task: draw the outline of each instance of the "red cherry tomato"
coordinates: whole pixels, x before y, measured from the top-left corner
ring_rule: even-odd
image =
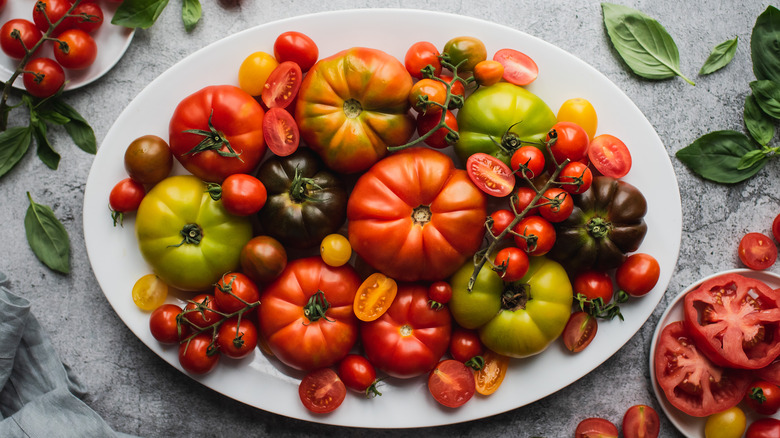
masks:
[[[628,173],[632,165],[632,160],[631,155],[626,145],[618,138],[608,134],[603,134],[594,138],[590,143],[587,149],[588,158],[595,168],[603,175],[615,178],[622,178]]]
[[[625,412],[622,422],[622,429],[624,438],[658,438],[660,431],[660,419],[658,414],[652,407],[645,405],[634,405]]]
[[[214,288],[214,299],[216,308],[226,313],[234,313],[244,308],[249,304],[257,303],[259,301],[260,293],[258,288],[254,282],[246,275],[242,273],[234,272],[223,275]]]
[[[628,257],[618,268],[615,276],[618,287],[630,295],[636,297],[646,295],[656,284],[660,275],[660,268],[659,264],[655,258],[648,254],[640,253],[635,253]]]
[[[181,365],[188,373],[201,375],[205,374],[213,370],[219,361],[220,355],[216,347],[212,345],[212,337],[210,333],[202,333],[179,345],[179,361]]]
[[[178,317],[182,312],[182,308],[174,304],[163,304],[153,311],[150,316],[149,325],[152,336],[159,342],[169,344],[177,343],[188,336],[190,330],[188,324],[178,324]]]
[[[111,210],[111,215],[114,221],[114,226],[118,223],[122,224],[124,214],[137,210],[145,195],[145,190],[143,185],[130,178],[127,178],[122,180],[113,187],[109,195],[109,206]]]
[[[493,212],[490,216],[492,220],[491,231],[494,236],[497,236],[503,232],[511,223],[515,218],[515,214],[508,209],[500,209]],[[509,235],[506,233],[505,237]]]
[[[375,367],[364,357],[357,354],[348,354],[339,364],[338,375],[346,387],[355,391],[366,394],[367,397],[373,395],[381,395],[376,386],[378,383]]]
[[[748,427],[744,438],[777,438],[780,434],[780,420],[768,417],[756,420]]]
[[[520,186],[515,191],[512,198],[513,200],[514,207],[518,213],[523,212],[533,201],[537,194],[535,190],[527,186]],[[538,215],[538,207],[533,207],[526,212],[526,216]]]
[[[448,135],[453,144],[457,139],[457,133],[458,129],[457,118],[452,112],[448,110],[445,115],[445,123],[449,129],[442,126],[423,141],[428,145],[437,149],[442,149],[448,147],[451,143],[448,139]],[[423,136],[438,126],[441,119],[441,111],[435,111],[433,112],[429,111],[424,113],[419,113],[417,117],[417,131],[420,136]]]
[[[595,337],[598,327],[597,319],[593,316],[583,311],[577,311],[571,315],[565,327],[561,337],[566,348],[572,352],[577,353],[585,349],[592,341]]]
[[[777,215],[773,221],[772,226],[772,233],[774,238],[776,242],[780,242],[780,214],[778,215]]]
[[[264,139],[269,149],[276,155],[282,157],[290,155],[296,151],[300,144],[300,133],[297,125],[291,114],[285,110],[280,108],[270,108],[265,114],[262,127]]]
[[[300,68],[302,72],[307,72],[317,61],[319,54],[318,47],[312,39],[303,33],[294,31],[288,31],[279,35],[275,41],[273,49],[274,57],[281,63],[288,61],[295,62]]]
[[[744,398],[745,403],[752,409],[759,414],[764,415],[774,415],[780,408],[780,387],[770,382],[762,380],[757,380],[749,386]]]
[[[75,7],[71,13],[71,15],[77,15],[77,17],[71,17],[67,18],[64,24],[64,28],[76,28],[84,31],[88,33],[94,33],[100,28],[104,20],[104,15],[102,9],[97,3],[83,1]]]
[[[199,294],[188,301],[184,309],[183,318],[185,318],[197,328],[205,328],[219,321],[221,316],[215,312],[216,308],[216,304],[214,296],[210,294]]]
[[[516,85],[524,86],[529,84],[537,78],[538,74],[538,66],[531,58],[523,53],[513,49],[502,49],[494,53],[493,60],[502,64],[504,68],[503,79]]]
[[[346,387],[335,371],[329,368],[322,368],[310,372],[301,380],[299,387],[299,397],[306,408],[312,412],[319,414],[332,412],[342,404],[346,396]]]
[[[437,76],[446,82],[451,84],[451,95],[457,95],[463,98],[465,95],[465,85],[459,80],[453,80],[453,76],[445,74],[441,74]]]
[[[32,95],[36,97],[43,98],[49,97],[57,93],[63,87],[65,80],[65,73],[61,66],[53,60],[48,58],[34,58],[27,63],[24,70],[23,81],[26,90]]]
[[[511,158],[510,165],[513,171],[519,173],[530,179],[532,179],[542,174],[545,166],[545,159],[544,154],[539,148],[532,146],[522,146],[513,153]]]
[[[286,108],[296,97],[300,87],[303,76],[302,69],[297,63],[290,61],[286,61],[279,64],[270,74],[263,87],[261,98],[267,108]]]
[[[221,199],[226,210],[232,214],[239,216],[248,216],[256,213],[265,205],[267,198],[267,192],[262,182],[253,176],[245,174],[232,174],[225,179],[221,185],[222,192]]]
[[[578,161],[568,163],[561,171],[558,178],[563,183],[560,188],[572,194],[581,194],[588,190],[592,184],[593,178],[592,170],[585,164]]]
[[[517,235],[514,236],[516,246],[534,256],[544,255],[552,249],[556,239],[556,234],[555,229],[551,223],[545,219],[539,216],[529,216],[524,218],[515,226],[514,231]]]
[[[54,43],[54,54],[55,58],[64,68],[76,70],[87,68],[93,64],[97,56],[98,47],[95,41],[91,35],[79,29],[71,29],[63,31],[58,37],[59,41]]]
[[[68,0],[47,0],[33,3],[32,18],[37,28],[43,33],[49,29],[50,23],[54,24],[61,20],[68,12],[72,6],[72,2]],[[55,36],[67,29],[68,20],[66,19],[59,24],[51,34]],[[39,2],[42,7],[39,9]]]
[[[422,41],[414,43],[407,51],[404,60],[404,64],[406,69],[412,77],[419,79],[425,78],[421,70],[428,65],[432,65],[432,72],[433,76],[437,76],[441,73],[442,67],[439,57],[440,53],[436,46],[429,42]]]
[[[597,437],[602,438],[618,438],[618,429],[613,423],[606,419],[595,417],[590,418],[586,418],[579,423],[575,431],[575,438],[593,438]]]
[[[494,261],[497,270],[500,274],[504,282],[513,282],[521,279],[528,271],[530,262],[526,252],[516,247],[508,247],[500,250],[497,254]]]
[[[515,183],[515,178],[510,168],[504,163],[496,157],[483,153],[475,153],[468,158],[466,164],[466,169],[471,180],[479,189],[488,194],[497,197],[501,197],[509,195],[514,187]]]
[[[572,195],[564,190],[556,187],[548,189],[544,192],[542,202],[539,208],[540,215],[549,221],[555,223],[561,222],[567,219],[572,213],[574,206]]]
[[[604,304],[609,303],[613,297],[614,289],[611,277],[605,271],[587,270],[575,275],[573,283],[574,295],[580,294],[584,295],[588,300],[595,300],[601,298]]]
[[[452,286],[446,281],[434,281],[429,287],[428,292],[429,304],[434,307],[440,307],[448,303],[452,296]]]
[[[464,363],[467,362],[476,356],[482,355],[484,351],[484,347],[477,331],[456,327],[453,331],[450,339],[449,350],[450,354],[454,359]]]
[[[42,39],[42,33],[31,21],[24,19],[12,19],[4,23],[0,30],[0,48],[9,56],[13,58],[20,59],[26,55],[26,49],[30,50]],[[19,32],[19,39],[13,37],[11,33],[15,30]]]
[[[258,331],[256,326],[250,319],[242,318],[239,324],[237,316],[223,321],[218,330],[216,340],[217,346],[220,352],[226,356],[235,359],[243,358],[252,353],[258,344]]]
[[[778,251],[776,246],[769,237],[761,233],[747,233],[740,241],[738,248],[738,254],[740,259],[745,266],[754,270],[763,270],[772,266],[777,259]]]
[[[476,384],[472,370],[459,361],[451,359],[447,359],[440,362],[429,375],[428,382],[428,387],[430,392],[436,401],[443,405],[451,408],[455,408],[461,406],[470,400],[476,391]]]
[[[556,141],[549,147],[555,160],[560,165],[566,158],[573,162],[581,160],[586,155],[590,141],[587,133],[579,124],[564,121],[556,123],[550,130],[545,138],[548,143],[554,139]]]

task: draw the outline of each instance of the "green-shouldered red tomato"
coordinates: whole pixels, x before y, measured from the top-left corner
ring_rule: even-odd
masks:
[[[32,95],[39,98],[46,98],[54,95],[62,88],[65,82],[65,72],[59,64],[50,58],[33,58],[25,66],[23,76],[23,83],[26,90]]]
[[[227,212],[221,202],[214,201],[207,192],[207,185],[194,175],[171,176],[157,184],[147,193],[137,211],[135,227],[136,236],[141,254],[156,274],[172,287],[183,290],[209,290],[225,273],[238,269],[240,250],[252,238],[252,226],[247,218],[235,216]]]
[[[276,38],[273,48],[274,56],[279,62],[292,61],[299,65],[302,72],[307,72],[316,62],[319,56],[319,52],[318,47],[312,39],[303,33],[295,31],[288,31],[281,34]]]
[[[404,379],[419,376],[432,370],[446,351],[449,345],[451,330],[451,316],[446,307],[435,311],[428,304],[428,289],[425,285],[417,283],[398,284],[398,291],[389,309],[375,321],[361,322],[360,333],[366,357],[379,369],[391,376]]]
[[[131,178],[143,184],[153,185],[170,175],[173,165],[173,156],[167,142],[159,136],[153,135],[144,135],[133,140],[127,148],[124,155],[124,166],[126,171]]]
[[[441,53],[446,56],[449,63],[457,67],[458,73],[471,72],[478,63],[487,59],[487,51],[483,42],[478,38],[467,36],[461,36],[450,39],[445,45]]]
[[[65,69],[78,70],[84,69],[92,65],[97,57],[98,47],[96,42],[90,34],[79,29],[67,29],[57,36],[58,42],[54,42],[54,56],[57,62],[61,64]]]
[[[449,306],[455,320],[462,327],[479,330],[481,339],[484,345],[495,352],[509,357],[527,357],[540,353],[561,335],[570,316],[573,297],[568,275],[561,265],[543,257],[531,257],[528,273],[518,282],[505,283],[497,272],[485,267],[479,270],[471,292],[467,287],[474,270],[474,264],[470,261],[464,264],[450,279],[454,293]]]
[[[505,82],[501,82],[488,87],[481,87],[469,96],[458,113],[459,141],[455,145],[455,152],[464,163],[473,153],[481,152],[496,156],[509,165],[513,152],[528,142],[541,142],[556,121],[555,116],[545,102],[532,93],[521,87]]]
[[[451,359],[445,359],[438,363],[428,376],[428,387],[431,394],[436,401],[445,406],[451,408],[456,408],[462,406],[472,398],[476,391],[476,383],[474,377],[473,371],[462,362]]]
[[[425,41],[421,41],[413,44],[406,52],[404,60],[404,64],[406,69],[411,76],[417,79],[422,79],[425,77],[421,71],[429,65],[431,65],[431,69],[430,73],[434,76],[438,76],[441,72],[442,68],[439,57],[440,53],[436,46],[429,42]]]
[[[466,171],[458,169],[446,154],[427,148],[409,148],[391,155],[381,161],[360,177],[351,193],[347,208],[348,234],[353,250],[374,268],[399,281],[439,280],[447,277],[478,250],[484,236],[484,223],[487,217],[485,196],[469,179]]]
[[[211,333],[205,332],[195,336],[187,341],[180,343],[178,356],[180,364],[184,370],[189,373],[199,375],[206,374],[214,370],[218,363],[221,356],[215,345],[212,344],[212,337]]]
[[[0,29],[0,48],[9,56],[16,59],[22,59],[26,54],[26,50],[32,49],[42,38],[42,33],[33,22],[21,18],[17,18],[6,21]],[[16,29],[19,33],[19,39],[13,37],[11,33]]]
[[[518,222],[513,229],[515,245],[532,256],[539,256],[547,254],[552,248],[556,241],[556,232],[554,226],[547,220],[539,216],[526,216]]]
[[[544,154],[539,148],[532,146],[520,146],[512,155],[510,162],[511,169],[515,172],[530,179],[540,176],[544,170],[545,166],[545,159]]]
[[[240,359],[245,357],[252,353],[257,346],[258,340],[258,334],[257,329],[253,322],[248,318],[244,318],[239,321],[237,317],[233,317],[224,321],[220,326],[217,333],[216,342],[219,351],[226,356],[235,359]]]
[[[235,173],[252,174],[266,151],[262,129],[264,112],[260,104],[249,94],[237,87],[228,85],[206,86],[185,98],[176,106],[169,125],[169,144],[172,152],[177,159],[189,172],[206,181],[220,183],[228,176]]]
[[[776,246],[769,237],[761,233],[752,232],[743,236],[738,246],[738,255],[743,264],[747,267],[754,270],[763,270],[772,266],[777,259],[778,251]]]
[[[617,269],[615,276],[618,287],[627,293],[632,296],[642,296],[648,293],[656,284],[660,276],[660,265],[654,257],[648,254],[642,253],[636,253],[629,256]]]
[[[190,331],[190,326],[186,324],[179,324],[178,319],[183,309],[175,304],[163,304],[153,311],[150,316],[149,325],[152,336],[159,342],[167,344],[175,344],[189,335]]]
[[[331,412],[338,408],[343,402],[346,396],[346,387],[335,371],[330,368],[322,368],[307,373],[301,381],[299,387],[299,396],[304,406],[310,411],[317,414],[323,414]]]
[[[427,145],[437,149],[443,149],[448,147],[457,140],[458,132],[457,117],[448,109],[444,115],[444,122],[446,126],[442,126],[423,140]],[[442,118],[442,112],[435,112],[419,113],[417,117],[417,131],[420,137],[427,135],[431,131],[438,126]]]
[[[559,174],[558,179],[562,183],[560,187],[564,190],[572,194],[580,194],[585,192],[591,187],[593,180],[593,173],[587,165],[579,161],[575,161],[566,164]]]
[[[334,365],[350,352],[358,337],[358,320],[353,311],[354,297],[361,283],[360,279],[350,264],[331,268],[318,256],[299,259],[290,262],[280,276],[261,293],[258,315],[260,333],[277,359],[294,369],[313,370]]]
[[[503,79],[508,82],[520,86],[524,86],[529,84],[537,78],[538,74],[538,66],[532,58],[523,53],[513,49],[500,49],[493,55],[493,60],[499,63],[503,66]]]
[[[257,284],[264,285],[274,280],[286,267],[288,258],[287,253],[283,245],[277,240],[272,237],[264,235],[254,237],[245,244],[240,253],[240,260],[241,270],[247,275]]]
[[[592,341],[596,335],[598,327],[598,322],[595,317],[584,311],[577,311],[572,314],[564,329],[562,336],[563,343],[567,349],[573,353],[577,353],[585,349]]]
[[[621,178],[628,174],[632,165],[632,158],[627,146],[621,140],[614,136],[607,134],[603,134],[593,138],[587,149],[587,155],[592,165],[603,175],[615,178]]]
[[[367,48],[351,48],[319,61],[306,75],[299,92],[295,113],[302,139],[321,156],[329,168],[342,173],[352,173],[364,171],[386,155],[388,147],[401,145],[407,142],[414,132],[415,123],[408,112],[409,104],[407,99],[412,86],[412,79],[406,69],[397,59],[379,50]]]

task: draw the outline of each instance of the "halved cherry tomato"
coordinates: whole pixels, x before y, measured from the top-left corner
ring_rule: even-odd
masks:
[[[465,363],[477,356],[481,356],[485,350],[483,343],[480,339],[478,331],[459,327],[453,329],[450,340],[449,349],[450,354],[454,359]]]
[[[615,178],[621,178],[628,173],[632,165],[632,160],[631,155],[627,147],[621,140],[614,136],[607,134],[603,134],[594,138],[590,143],[587,149],[588,158],[595,168],[603,175]]]
[[[447,110],[445,116],[445,123],[447,127],[442,126],[424,140],[427,145],[437,149],[442,149],[457,141],[457,133],[458,129],[457,118],[451,111]],[[438,126],[441,119],[441,111],[433,112],[419,113],[417,117],[417,131],[419,136],[423,136]],[[448,138],[453,141],[448,141]]]
[[[507,247],[500,250],[495,257],[494,263],[497,271],[505,282],[513,282],[522,279],[528,271],[530,262],[526,252],[516,247]]]
[[[481,86],[489,86],[498,82],[502,79],[504,72],[504,67],[500,62],[493,60],[485,60],[478,63],[474,68],[473,75],[477,84]]]
[[[221,183],[221,196],[222,204],[229,213],[239,216],[248,216],[257,213],[265,204],[267,200],[267,192],[262,182],[252,175],[242,174],[231,174]]]
[[[534,81],[538,75],[538,66],[530,57],[523,53],[513,49],[502,49],[494,53],[493,60],[502,64],[504,68],[503,79],[516,85],[523,86],[527,85]]]
[[[646,295],[656,284],[660,275],[660,266],[656,259],[651,255],[642,253],[636,253],[629,256],[617,269],[615,276],[618,287],[630,295],[636,297]]]
[[[134,303],[142,310],[147,311],[153,311],[163,304],[168,294],[168,285],[155,274],[147,274],[138,279],[134,284],[131,292]]]
[[[543,255],[550,251],[555,243],[556,237],[555,229],[551,223],[545,219],[539,216],[527,216],[520,221],[513,230],[516,234],[514,237],[516,246],[534,256]]]
[[[565,327],[562,335],[562,339],[567,349],[574,353],[577,353],[585,349],[592,341],[595,337],[598,327],[597,319],[586,312],[582,311],[578,311],[572,314]]]
[[[591,140],[594,138],[597,129],[598,121],[597,114],[592,104],[586,99],[580,97],[566,100],[561,106],[557,114],[557,120],[560,122],[565,121],[574,122],[584,128]]]
[[[759,414],[764,415],[774,415],[780,408],[780,387],[774,383],[763,380],[757,380],[750,385],[745,395],[744,400],[749,407]]]
[[[428,65],[432,66],[431,72],[434,76],[438,76],[441,72],[442,68],[439,57],[440,53],[436,46],[429,42],[423,41],[414,43],[407,51],[404,60],[404,64],[406,69],[412,77],[419,79],[423,79],[425,75],[420,71]]]
[[[276,39],[273,47],[274,57],[280,62],[291,61],[296,63],[303,72],[307,72],[317,61],[319,54],[318,48],[315,42],[308,36],[300,32],[292,31],[281,33]]]
[[[290,61],[286,61],[279,64],[270,74],[265,82],[261,96],[263,102],[267,108],[286,108],[290,103],[294,101],[300,88],[303,77],[302,69],[297,63]]]
[[[575,433],[575,438],[618,438],[618,429],[613,423],[606,419],[595,417],[587,418],[581,421],[576,428]]]
[[[310,372],[304,376],[299,385],[299,396],[304,406],[313,413],[328,413],[333,411],[341,405],[346,396],[346,387],[335,371],[330,368],[322,368]]]
[[[624,438],[658,438],[660,431],[660,419],[658,414],[652,407],[645,405],[633,405],[625,413],[622,422],[622,429]]]
[[[738,248],[738,255],[743,264],[747,267],[754,270],[763,270],[772,266],[777,259],[778,251],[776,246],[769,237],[761,233],[752,232],[745,235],[740,241]]]
[[[494,393],[501,385],[508,369],[510,358],[496,353],[491,350],[486,350],[483,356],[484,362],[483,368],[475,372],[475,376],[476,392],[482,395],[489,395]]]
[[[356,316],[363,321],[374,321],[384,314],[390,306],[394,300],[398,290],[396,281],[378,272],[369,276],[360,286],[356,293],[353,308]]]
[[[509,163],[514,172],[518,172],[528,178],[532,179],[542,174],[545,167],[545,160],[544,153],[537,147],[525,145],[518,148],[513,154]]]
[[[467,160],[466,169],[471,180],[474,184],[484,192],[492,196],[501,197],[509,195],[513,190],[515,183],[515,178],[510,168],[498,158],[484,153],[474,153]]]
[[[240,359],[245,357],[252,353],[257,346],[258,342],[258,329],[252,321],[244,317],[240,322],[236,316],[223,322],[220,326],[217,333],[216,342],[220,352],[226,356],[235,359]]]
[[[555,187],[546,190],[543,195],[542,203],[539,207],[539,212],[542,217],[553,223],[561,222],[567,219],[572,213],[574,206],[574,202],[571,194],[560,188]]]
[[[563,183],[560,188],[572,194],[581,194],[588,190],[592,184],[593,178],[592,170],[585,164],[578,161],[574,161],[567,164],[561,171],[558,178]]]
[[[612,280],[608,273],[603,271],[591,270],[585,270],[575,276],[573,283],[574,294],[582,294],[590,301],[601,298],[604,304],[608,304],[612,300],[614,291]]]
[[[475,378],[470,368],[469,368],[461,362],[453,359],[445,359],[437,364],[435,368],[431,372],[428,379],[428,387],[430,392],[436,401],[445,406],[452,408],[460,407],[472,398],[476,390]]]
[[[511,223],[515,218],[515,214],[508,209],[500,209],[493,212],[490,216],[492,220],[492,224],[490,228],[491,231],[494,236],[497,236],[503,232]],[[510,234],[506,234],[505,237],[509,235]]]
[[[264,139],[269,149],[276,155],[282,157],[290,155],[298,149],[300,142],[300,135],[298,127],[294,119],[290,113],[281,108],[270,108],[265,114],[262,127]]]
[[[580,126],[572,122],[558,122],[551,128],[546,137],[546,141],[550,142],[554,139],[554,143],[549,147],[556,162],[560,165],[566,158],[573,162],[581,160],[587,153],[589,145],[589,138],[585,130]]]

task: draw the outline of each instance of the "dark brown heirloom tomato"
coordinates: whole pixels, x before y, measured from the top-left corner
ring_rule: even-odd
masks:
[[[258,218],[266,234],[276,238],[287,247],[300,248],[308,248],[318,245],[325,236],[335,232],[342,226],[346,219],[347,192],[344,184],[336,175],[328,171],[320,159],[309,148],[300,148],[294,153],[285,157],[273,157],[264,162],[259,169],[256,176],[265,185],[268,197],[265,206],[258,212]]]
[[[643,219],[647,211],[647,201],[638,189],[629,183],[611,177],[599,176],[594,179],[591,188],[583,194],[574,196],[574,210],[566,220],[556,224],[556,242],[547,256],[559,262],[572,274],[586,269],[606,270],[618,267],[624,260],[627,253],[636,251],[643,240],[648,227]]]

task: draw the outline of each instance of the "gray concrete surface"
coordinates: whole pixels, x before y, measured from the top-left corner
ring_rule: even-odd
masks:
[[[674,158],[674,153],[704,133],[720,129],[742,130],[742,108],[752,74],[749,45],[754,20],[768,5],[754,0],[740,2],[739,6],[732,1],[624,0],[619,2],[642,10],[662,23],[679,45],[682,70],[698,82],[694,88],[681,80],[647,81],[632,74],[616,55],[604,31],[599,2],[587,0],[536,0],[467,2],[458,0],[325,0],[316,2],[289,0],[203,0],[203,20],[191,34],[184,31],[179,15],[180,1],[171,1],[154,27],[138,31],[126,55],[112,71],[92,85],[66,94],[66,100],[89,120],[100,142],[122,109],[154,78],[190,53],[235,32],[260,24],[306,13],[331,10],[387,7],[437,10],[481,18],[522,30],[571,52],[604,73],[635,102],[656,129],[669,154],[680,185],[683,213],[682,244],[677,267],[665,297],[641,330],[615,355],[579,381],[533,404],[492,417],[463,424],[408,431],[350,429],[316,425],[258,410],[223,396],[189,379],[148,350],[125,326],[110,307],[94,277],[84,246],[82,223],[83,192],[93,157],[75,149],[62,129],[53,129],[51,134],[62,157],[59,171],[48,170],[31,151],[0,183],[0,270],[10,277],[10,289],[32,300],[34,313],[49,332],[62,359],[84,380],[90,390],[87,402],[118,431],[150,437],[185,436],[396,436],[410,433],[444,437],[532,436],[571,437],[578,421],[589,416],[601,416],[619,423],[626,408],[639,402],[658,407],[650,386],[647,362],[650,340],[657,321],[671,298],[698,277],[741,266],[735,252],[740,236],[749,231],[769,233],[772,220],[780,211],[777,194],[780,160],[773,160],[756,178],[730,187],[702,181]],[[26,190],[40,203],[49,204],[71,234],[72,273],[64,277],[48,270],[32,254],[25,239],[23,219],[27,205]],[[732,64],[713,76],[700,77],[696,74],[713,46],[738,35],[738,51]],[[662,421],[662,436],[679,436],[665,417]],[[15,111],[11,123],[26,123]],[[780,264],[770,269],[780,273]]]

